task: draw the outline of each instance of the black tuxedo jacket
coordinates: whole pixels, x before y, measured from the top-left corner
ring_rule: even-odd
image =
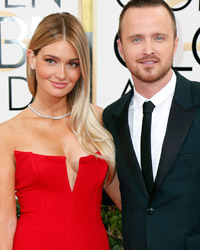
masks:
[[[104,110],[103,119],[105,126],[113,135],[116,148],[116,161],[122,199],[122,222],[123,244],[125,250],[200,250],[200,83],[190,81],[185,78],[176,72],[177,76],[177,81],[164,140],[157,174],[152,197],[149,197],[139,165],[135,154],[130,135],[128,120],[128,109],[130,101],[134,93],[132,90]]]

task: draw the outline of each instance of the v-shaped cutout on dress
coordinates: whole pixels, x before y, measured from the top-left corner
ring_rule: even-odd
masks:
[[[76,185],[77,179],[79,175],[80,169],[81,163],[80,165],[81,157],[79,158],[78,163],[78,169],[76,175],[75,180],[73,184],[73,187],[70,185],[69,174],[67,163],[67,157],[65,157],[65,164],[67,179],[68,186],[70,191],[72,192],[70,193],[73,193]]]
[[[79,179],[80,171],[82,171],[81,169],[82,165],[83,164],[81,164],[83,160],[85,160],[89,158],[93,158],[96,156],[89,154],[91,155],[86,155],[79,158],[78,163],[78,169],[76,177],[74,182],[73,189],[70,185],[69,177],[67,167],[67,157],[65,156],[64,155],[65,159],[65,163],[67,178],[68,185],[71,192],[72,194],[76,188],[78,179]],[[98,153],[100,152],[95,152]]]
[[[64,158],[65,165],[66,179],[68,188],[71,194],[73,194],[75,189],[76,189],[77,184],[77,180],[79,179],[81,162],[82,160],[95,157],[95,156],[91,154],[83,156],[80,157],[78,161],[78,169],[77,173],[73,187],[72,189],[70,185],[69,178],[67,168],[67,158],[66,156],[49,155],[34,153],[30,151],[26,151],[14,150],[14,152],[19,152],[27,154],[37,155],[43,157],[52,158],[50,157],[55,158]],[[98,151],[94,154],[99,154],[99,151]]]

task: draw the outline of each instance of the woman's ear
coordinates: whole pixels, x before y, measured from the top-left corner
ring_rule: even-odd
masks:
[[[28,49],[27,52],[27,56],[29,64],[31,68],[31,69],[35,69],[35,57],[34,52],[30,49]]]

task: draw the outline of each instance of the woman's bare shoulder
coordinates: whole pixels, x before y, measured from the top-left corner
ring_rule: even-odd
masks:
[[[20,114],[16,116],[7,121],[4,122],[0,124],[0,145],[7,146],[5,145],[11,146],[12,144],[15,140],[17,135],[22,132],[22,128],[21,124],[23,123],[22,115]]]
[[[97,118],[100,123],[102,124],[102,118],[103,108],[100,107],[94,104],[91,104],[92,110],[94,111]]]
[[[18,123],[22,120],[22,115],[20,112],[19,114],[8,120],[3,122],[3,123],[0,124],[0,131],[3,130],[3,131],[11,129],[14,127],[17,127]]]

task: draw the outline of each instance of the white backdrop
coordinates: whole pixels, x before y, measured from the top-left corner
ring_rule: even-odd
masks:
[[[53,12],[59,12],[64,11],[69,12],[78,17],[80,8],[78,0],[0,0],[0,36],[1,40],[0,47],[0,123],[9,119],[17,114],[30,102],[31,98],[26,81],[25,56],[26,46],[36,26],[41,18]],[[93,0],[94,12],[93,42],[95,59],[93,62],[93,71],[94,75],[93,82],[93,99],[97,105],[104,107],[119,98],[130,76],[128,71],[119,61],[114,50],[114,40],[117,32],[119,15],[122,9],[122,5],[126,4],[128,0]],[[200,64],[200,52],[199,38],[200,20],[200,0],[169,0],[167,1],[174,10],[178,25],[179,47],[174,60],[174,67],[178,68],[182,74],[192,80],[199,80]]]
[[[96,92],[96,103],[103,108],[120,97],[130,76],[128,71],[120,62],[117,58],[114,49],[114,40],[117,32],[119,15],[122,9],[122,5],[126,4],[129,1],[111,0],[96,0],[96,32],[94,35],[97,49],[96,62],[96,80],[95,82],[97,91]],[[174,10],[177,21],[179,41],[179,47],[174,60],[173,66],[177,68],[181,74],[192,80],[200,80],[200,55],[199,51],[200,47],[199,45],[200,13],[200,0],[168,0],[167,2]],[[193,50],[192,47],[192,42],[193,44]]]
[[[26,47],[37,25],[42,18],[43,17],[51,13],[60,12],[69,12],[77,17],[79,12],[78,0],[4,0],[0,0],[0,36],[1,40],[0,47],[0,123],[14,116],[18,113],[29,103],[32,98],[28,90],[26,79],[26,73],[25,58]]]

